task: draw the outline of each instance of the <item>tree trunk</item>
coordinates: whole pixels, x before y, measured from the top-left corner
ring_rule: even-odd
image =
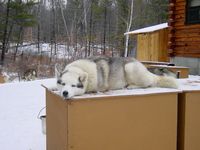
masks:
[[[56,26],[55,28],[56,22],[56,18],[55,9],[55,5],[54,0],[52,0],[52,16],[53,14],[52,19],[53,19],[52,24],[53,22],[52,27],[52,32],[51,39],[52,43],[51,43],[54,48],[54,55],[58,54],[56,52]]]
[[[9,30],[6,42],[6,54],[8,52],[9,46],[9,40],[11,36],[13,29],[14,23],[12,23]]]
[[[88,55],[88,40],[89,42],[88,37],[88,32],[87,27],[88,29],[87,20],[87,3],[86,5],[87,0],[83,0],[83,4],[84,14],[84,18],[85,30],[84,34],[85,32],[85,40],[86,38],[85,43],[86,43],[85,46],[85,57],[89,56]]]
[[[38,51],[38,55],[40,52],[40,20],[41,22],[40,14],[41,16],[40,12],[41,8],[40,10],[41,2],[39,2],[38,6],[38,10],[37,15],[38,19],[37,32],[37,43],[38,41],[37,45]]]
[[[131,8],[130,12],[129,23],[127,23],[127,28],[126,32],[129,32],[132,24],[133,14],[133,1],[135,0],[132,0],[131,3]],[[127,57],[128,55],[128,46],[129,38],[129,34],[126,34],[125,48],[125,52],[124,57]]]
[[[22,40],[22,36],[23,28],[24,27],[20,26],[20,31],[19,31],[17,43],[16,48],[14,55],[14,59],[13,57],[14,61],[16,60],[17,52],[18,52],[19,44],[20,44]]]
[[[92,19],[93,15],[93,10],[92,6],[93,2],[91,2],[91,5],[90,10],[91,8],[90,13],[90,18],[89,31],[89,42],[88,47],[89,45],[88,52],[88,56],[91,56],[91,43],[92,37],[91,39],[92,35],[91,36],[92,32],[92,28],[93,18]]]
[[[3,37],[2,46],[1,62],[3,65],[4,62],[6,49],[6,45],[7,45],[6,41],[8,41],[7,38],[7,32],[8,28],[9,16],[10,10],[9,12],[10,8],[9,10],[10,6],[10,1],[12,0],[8,0],[7,5],[6,12],[6,16],[5,25]]]
[[[104,9],[104,28],[103,41],[103,47],[104,45],[103,51],[103,55],[107,54],[106,53],[106,33],[107,19],[107,6],[105,2],[104,6],[105,4]]]

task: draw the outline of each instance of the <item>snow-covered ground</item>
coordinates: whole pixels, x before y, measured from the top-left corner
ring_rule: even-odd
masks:
[[[3,150],[45,150],[46,144],[46,140],[45,135],[42,134],[41,127],[41,120],[37,118],[39,112],[45,105],[45,89],[40,85],[43,84],[47,86],[55,83],[55,79],[48,79],[44,80],[27,82],[14,83],[0,84],[0,149]],[[45,113],[45,111],[42,111],[41,115]]]
[[[55,79],[47,79],[43,80],[25,82],[0,84],[0,150],[46,150],[46,137],[42,134],[42,130],[41,121],[38,117],[38,114],[43,107],[45,107],[45,89],[40,85],[42,84],[48,87],[52,87],[56,83]],[[156,93],[171,92],[180,92],[183,90],[188,91],[192,90],[196,90],[200,91],[200,76],[190,76],[190,79],[179,79],[180,84],[180,88],[178,90],[161,88],[133,89],[135,90],[122,90],[112,91],[104,93],[100,93],[89,95],[87,94],[80,97],[89,97],[119,95],[135,95]],[[41,115],[45,114],[45,110],[40,114]]]
[[[19,47],[18,52],[20,55],[23,51],[23,53],[28,54],[34,54],[38,55],[43,54],[41,55],[51,56],[51,52],[53,57],[55,53],[54,46],[54,45],[49,44],[51,43],[40,43],[40,49],[38,53],[38,45],[36,44],[26,43],[24,42],[22,46],[23,47]],[[68,47],[67,45],[63,44],[56,44],[56,57],[59,58],[68,58],[72,56],[75,50],[74,48],[70,46]],[[77,48],[81,49],[80,45],[77,45]],[[28,46],[23,46],[23,45],[27,45]],[[13,45],[15,45],[14,42]],[[13,49],[14,51],[16,50],[14,49]],[[51,51],[52,48],[52,53]]]

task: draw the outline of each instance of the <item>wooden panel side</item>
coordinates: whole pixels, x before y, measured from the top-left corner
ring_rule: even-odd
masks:
[[[154,61],[168,61],[167,50],[168,32],[168,30],[166,29],[162,29],[164,30],[161,30],[149,33],[143,34],[139,34],[137,40],[137,59],[141,61],[143,60]]]
[[[177,138],[177,150],[186,150],[184,149],[185,145],[184,145],[185,143],[185,101],[186,103],[185,98],[185,93],[180,93],[178,96],[178,123]]]
[[[73,101],[69,107],[69,146],[70,150],[140,150],[176,150],[177,124],[177,93],[169,93],[165,94],[138,96],[131,96],[110,98],[102,99],[78,101]]]
[[[169,61],[168,52],[168,43],[167,45],[168,41],[168,29],[162,29],[164,30],[160,30],[159,33],[159,37],[158,41],[159,39],[158,46],[159,46],[158,49],[159,54],[158,59],[158,61]]]
[[[198,92],[190,92],[186,93],[186,97],[185,112],[185,146],[184,150],[199,150],[200,148],[200,141],[199,143],[200,135],[200,129],[199,131],[200,123],[200,103],[200,91]]]
[[[159,50],[160,52],[159,47],[159,41],[160,43],[159,35],[159,31],[154,31],[156,32],[149,33],[149,42],[150,40],[149,44],[150,56],[150,61],[160,61],[158,60],[159,58],[159,52],[160,54]]]
[[[62,100],[62,98],[58,96],[47,90],[46,91],[46,114],[47,116],[46,121],[46,125],[47,133],[46,131],[47,143],[47,150],[68,150],[68,144],[67,139],[68,141],[67,132],[67,123],[68,125],[67,119],[68,121],[67,112],[67,102]]]
[[[137,54],[136,58],[141,61],[144,60],[150,60],[150,53],[148,45],[149,45],[149,38],[148,34],[138,34],[137,37]]]

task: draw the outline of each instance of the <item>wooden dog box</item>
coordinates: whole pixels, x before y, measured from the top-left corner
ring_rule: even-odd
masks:
[[[189,68],[188,67],[180,66],[174,66],[160,65],[149,65],[148,68],[166,68],[178,75],[178,78],[188,78],[189,76]]]
[[[194,77],[197,78],[192,80],[190,79],[184,81],[184,85],[181,88],[183,91],[184,92],[179,94],[178,117],[178,150],[200,150],[200,77]]]
[[[175,64],[169,62],[165,62],[153,61],[141,61],[141,63],[147,67],[151,65],[160,65],[171,66],[175,66]]]
[[[176,150],[177,144],[177,104],[178,90],[171,89],[149,88],[150,89],[126,90],[118,90],[108,94],[96,94],[80,96],[70,100],[65,100],[58,95],[46,89],[46,110],[47,116],[46,120],[47,130],[47,150]]]

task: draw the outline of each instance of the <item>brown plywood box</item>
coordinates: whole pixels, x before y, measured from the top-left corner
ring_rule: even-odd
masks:
[[[149,65],[148,68],[166,68],[178,75],[178,78],[188,78],[189,74],[189,68],[188,67],[180,66],[173,66],[159,65]]]
[[[185,92],[179,95],[179,118],[178,139],[178,150],[200,150],[200,126],[200,91],[196,92]]]
[[[178,150],[200,150],[200,77],[195,75],[194,79],[188,78],[190,79],[184,80],[183,81],[183,85],[181,88],[184,92],[179,94],[178,117]]]
[[[162,65],[171,66],[175,66],[175,64],[169,62],[165,62],[151,61],[141,61],[141,63],[145,65],[147,67],[151,65]]]
[[[112,94],[108,95],[79,97],[71,100],[64,100],[56,94],[46,89],[47,137],[47,150],[135,150],[176,150],[177,134],[177,100],[178,90],[164,89],[156,88],[153,93],[151,89],[143,89],[143,94],[134,89],[132,94],[118,90],[117,93],[124,93],[117,95]]]

